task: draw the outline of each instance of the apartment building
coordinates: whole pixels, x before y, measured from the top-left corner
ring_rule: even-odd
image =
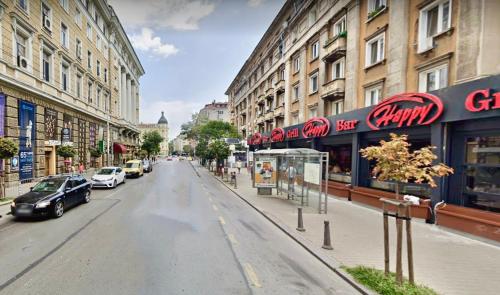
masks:
[[[206,105],[199,111],[196,120],[196,124],[200,124],[207,121],[217,120],[226,122],[229,121],[229,117],[228,104],[225,102],[216,102],[215,100],[211,103]]]
[[[55,154],[59,145],[72,145],[78,152],[72,163],[81,162],[88,166],[104,163],[119,163],[124,157],[132,157],[138,142],[139,131],[137,127],[139,108],[139,78],[144,74],[144,70],[113,8],[104,0],[14,0],[0,2],[0,99],[1,107],[5,110],[0,119],[4,120],[1,136],[12,138],[20,143],[19,161],[7,161],[5,169],[7,183],[26,180],[65,171],[69,163]],[[100,159],[91,158],[90,149],[99,149],[105,153]]]
[[[408,135],[413,148],[436,145],[437,160],[454,168],[455,173],[442,181],[436,190],[426,184],[406,183],[400,192],[423,197],[422,212],[414,206],[415,217],[430,220],[436,216],[439,224],[500,241],[498,228],[500,201],[500,160],[498,151],[500,147],[500,91],[500,58],[498,54],[500,27],[500,2],[492,0],[425,0],[291,1],[286,2],[227,90],[232,122],[247,139],[251,149],[274,148],[312,148],[329,153],[329,186],[333,194],[378,207],[380,191],[395,192],[395,183],[373,179],[373,165],[359,155],[359,149],[388,138],[391,132]],[[446,201],[446,206],[432,215],[433,205]]]

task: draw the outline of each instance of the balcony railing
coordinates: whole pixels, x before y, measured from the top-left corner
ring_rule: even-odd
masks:
[[[271,96],[271,98],[274,94],[274,88],[270,87],[267,89],[266,88],[265,95],[267,97]]]
[[[284,106],[282,105],[277,107],[274,110],[274,116],[277,117],[283,117],[284,115]]]
[[[279,93],[284,92],[285,88],[285,81],[283,80],[281,80],[279,81],[275,84],[276,93],[277,92]]]
[[[324,99],[335,99],[339,98],[344,97],[345,89],[345,80],[344,78],[340,78],[328,82],[322,86],[321,98]]]
[[[342,35],[340,35],[326,41],[324,48],[326,52],[326,54],[324,58],[322,58],[326,61],[333,61],[345,56],[346,52],[346,37]]]

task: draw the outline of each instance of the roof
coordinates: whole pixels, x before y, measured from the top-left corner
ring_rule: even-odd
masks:
[[[164,115],[164,111],[162,111],[161,114],[161,116],[159,120],[158,119],[158,124],[168,124],[168,121]]]
[[[305,148],[294,148],[292,149],[267,149],[261,150],[254,152],[254,155],[310,155],[312,156],[317,155],[321,155],[323,152],[318,151],[313,149]]]

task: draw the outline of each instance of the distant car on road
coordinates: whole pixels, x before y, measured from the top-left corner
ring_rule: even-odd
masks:
[[[93,187],[98,187],[115,188],[118,184],[125,183],[125,173],[121,167],[103,167],[94,174],[91,179]]]
[[[173,161],[173,157],[169,156],[168,158],[167,156],[167,161]]]
[[[91,184],[86,179],[79,175],[62,175],[58,176],[52,176],[44,179],[31,188],[31,191],[18,197],[11,203],[11,214],[16,217],[52,216],[56,218],[61,217],[68,208],[75,206],[81,203],[86,203],[90,202]]]
[[[126,174],[126,177],[130,177],[133,176],[137,177],[142,176],[144,172],[143,167],[142,161],[140,160],[131,160],[127,162],[126,162],[125,166],[123,169]]]
[[[148,172],[146,173],[152,172],[153,166],[152,168],[152,163],[148,160],[143,160],[143,168],[144,172]]]

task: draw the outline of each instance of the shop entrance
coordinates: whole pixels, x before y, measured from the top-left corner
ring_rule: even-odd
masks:
[[[56,146],[47,146],[45,149],[45,176],[53,175],[57,174],[56,167]]]

